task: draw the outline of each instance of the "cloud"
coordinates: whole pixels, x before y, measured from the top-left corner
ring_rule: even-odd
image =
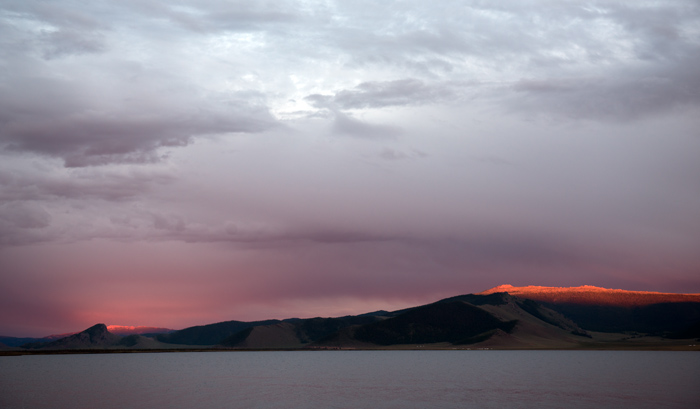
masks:
[[[35,203],[22,203],[10,202],[0,204],[0,247],[7,245],[25,245],[33,243],[42,242],[50,240],[52,236],[45,228],[50,226],[52,219],[51,215],[41,206]]]
[[[13,93],[26,92],[14,86],[5,96],[0,104],[5,113],[0,115],[0,143],[4,143],[6,149],[29,152],[63,158],[67,167],[80,167],[113,163],[153,163],[162,159],[163,154],[159,149],[186,146],[196,137],[207,135],[246,132],[259,132],[275,125],[275,121],[265,107],[255,106],[241,100],[230,100],[214,104],[204,98],[188,98],[183,96],[180,101],[163,101],[162,105],[150,105],[157,101],[138,101],[139,95],[132,95],[133,101],[118,101],[113,107],[113,101],[95,100],[96,105],[69,90],[65,90],[67,99],[84,99],[71,105],[56,105],[31,89],[30,101],[22,101],[28,98],[11,99]],[[21,105],[31,104],[29,110]],[[29,82],[31,88],[38,86]],[[56,89],[55,94],[63,94]]]
[[[194,137],[212,134],[240,132],[258,132],[272,125],[273,121],[264,110],[254,110],[247,107],[231,106],[232,113],[199,112],[185,118],[173,113],[168,113],[140,115],[136,113],[122,112],[99,114],[87,113],[65,118],[32,118],[6,126],[3,133],[10,149],[33,152],[62,157],[67,167],[77,167],[115,163],[150,163],[159,161],[162,157],[156,152],[160,148],[179,147],[188,145]]]
[[[380,82],[365,82],[350,90],[341,90],[334,95],[332,101],[342,109],[365,108],[378,108],[392,106],[417,105],[454,98],[454,93],[449,84],[427,85],[421,80],[408,78],[399,80]]]
[[[473,4],[445,8],[443,12],[423,10],[421,5],[414,5],[392,15],[393,26],[388,25],[382,12],[373,17],[355,8],[345,9],[348,13],[367,18],[363,33],[355,31],[330,37],[340,42],[335,45],[352,54],[352,59],[374,67],[397,65],[407,67],[437,58],[448,61],[449,69],[422,73],[416,66],[413,71],[431,78],[429,83],[417,78],[383,81],[368,81],[353,88],[336,92],[332,99],[340,108],[375,108],[446,102],[494,104],[510,110],[576,118],[628,121],[659,113],[681,106],[698,106],[700,102],[700,75],[692,68],[698,65],[697,23],[700,13],[697,2],[679,1],[653,5],[594,2],[584,6],[573,3],[556,5],[529,3]],[[538,74],[523,79],[523,73]]]
[[[43,57],[47,59],[53,59],[72,55],[90,53],[99,53],[105,51],[106,47],[104,43],[103,36],[99,33],[94,32],[88,33],[70,29],[63,29],[55,31],[43,33],[44,47]]]
[[[561,115],[573,118],[628,121],[680,108],[696,109],[700,104],[700,76],[691,68],[700,63],[700,46],[695,54],[676,62],[663,70],[635,69],[617,73],[607,77],[552,78],[542,79],[523,79],[514,83],[512,89],[516,92],[506,99],[506,105],[520,111]]]
[[[50,4],[31,2],[25,4],[12,2],[5,7],[6,14],[0,22],[0,32],[7,33],[7,66],[0,78],[0,146],[7,150],[35,153],[63,159],[67,167],[80,167],[119,163],[152,163],[160,161],[166,156],[164,149],[187,146],[196,138],[214,134],[258,132],[274,127],[276,123],[259,92],[242,89],[230,90],[211,89],[196,78],[192,78],[172,66],[166,51],[152,50],[154,54],[147,57],[135,55],[136,49],[125,46],[119,37],[123,29],[106,22],[102,13],[113,12],[117,21],[135,12],[127,8],[112,10],[107,6],[77,8],[73,11]],[[137,16],[137,22],[149,17]]]
[[[404,306],[501,284],[592,285],[675,291],[698,287],[698,140],[700,95],[699,4],[694,0],[656,2],[446,1],[439,7],[423,1],[292,1],[288,2],[127,0],[112,2],[5,0],[0,7],[0,244],[1,298],[31,311],[32,320],[47,325],[41,309],[65,312],[51,318],[86,327],[99,315],[77,317],[89,310],[131,325],[146,314],[159,326],[162,319],[199,324],[211,319],[267,318],[277,310],[323,312],[322,303],[351,314],[379,306],[375,300],[393,300]],[[296,302],[314,309],[289,309]]]
[[[92,168],[68,170],[60,168],[56,169],[45,167],[38,169],[9,169],[0,171],[0,246],[15,246],[50,241],[69,241],[102,237],[128,237],[134,235],[103,228],[99,220],[103,217],[114,217],[112,205],[119,209],[128,204],[137,203],[157,188],[170,184],[175,180],[172,175],[159,171],[99,169]]]
[[[411,159],[424,159],[430,156],[429,155],[419,150],[414,149],[408,152],[403,152],[405,151],[385,147],[378,155],[381,159],[389,161],[393,161]]]
[[[373,139],[391,138],[402,132],[399,127],[380,124],[374,124],[358,119],[340,110],[333,97],[327,95],[313,94],[305,97],[305,100],[313,106],[330,112],[333,117],[332,129],[334,133]]]
[[[294,2],[287,3],[208,0],[209,1],[183,1],[176,4],[165,1],[126,1],[108,5],[124,19],[145,20],[161,29],[165,26],[174,26],[198,34],[203,34],[221,32],[244,32],[274,29],[279,26],[291,23],[299,23],[303,17],[301,13],[302,5]]]
[[[0,202],[53,201],[57,199],[80,200],[99,200],[119,202],[139,197],[147,193],[155,186],[170,183],[174,180],[174,176],[156,171],[133,171],[129,172],[99,171],[88,171],[71,174],[63,174],[59,172],[48,174],[25,171],[0,171]]]
[[[360,137],[367,138],[378,139],[392,138],[401,132],[400,128],[393,126],[378,124],[374,124],[359,120],[353,117],[339,111],[334,112],[335,118],[333,124],[333,131],[336,133]]]
[[[0,206],[0,222],[6,225],[17,228],[26,229],[37,229],[49,226],[51,221],[51,216],[45,209],[38,205],[32,203],[21,205],[15,202],[5,203]]]
[[[226,243],[271,248],[284,248],[302,243],[339,244],[392,241],[398,237],[365,229],[348,229],[343,227],[323,226],[314,227],[297,225],[290,226],[276,225],[269,223],[255,223],[243,220],[236,222],[229,220],[213,224],[204,224],[190,221],[178,214],[166,214],[150,212],[153,230],[141,231],[132,237],[141,240],[171,240],[189,243]],[[132,228],[146,227],[144,220],[139,214],[132,218],[119,218],[111,221],[116,224]]]

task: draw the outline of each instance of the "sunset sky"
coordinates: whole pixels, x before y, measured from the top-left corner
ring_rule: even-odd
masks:
[[[180,328],[219,321],[342,315],[401,308],[505,284],[556,286],[590,285],[631,290],[700,293],[700,3],[696,0],[632,1],[154,1],[0,0],[0,335],[37,336],[82,330],[96,323]]]

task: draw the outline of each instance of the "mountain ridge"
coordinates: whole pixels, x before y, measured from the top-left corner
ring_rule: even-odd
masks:
[[[618,289],[611,289],[587,285],[575,287],[565,287],[527,286],[516,287],[506,283],[478,293],[476,295],[487,295],[502,292],[538,301],[545,302],[588,304],[619,306],[629,307],[656,304],[666,302],[700,302],[700,294],[694,293],[669,293],[645,291],[634,291]]]
[[[180,349],[323,349],[352,348],[371,349],[431,347],[440,349],[491,348],[561,348],[602,347],[614,345],[638,348],[645,345],[675,345],[700,334],[700,295],[616,290],[590,286],[570,287],[515,286],[501,285],[479,293],[458,295],[427,304],[390,312],[383,311],[333,318],[296,318],[247,322],[229,321],[190,327],[168,333],[117,335],[109,330],[141,330],[145,327],[95,325],[83,331],[49,342],[34,342],[15,349],[51,350]]]
[[[501,285],[477,294],[486,295],[505,293],[537,302],[569,318],[586,330],[605,332],[639,332],[668,337],[681,337],[685,334],[692,334],[698,332],[692,329],[700,323],[700,294],[668,293],[612,289],[590,286],[568,287],[554,287],[532,286],[516,287],[509,285]]]

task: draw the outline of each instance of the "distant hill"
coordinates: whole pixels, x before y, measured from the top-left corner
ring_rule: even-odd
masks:
[[[640,332],[661,335],[692,333],[691,328],[700,324],[700,294],[682,294],[634,291],[601,288],[592,286],[570,287],[543,287],[537,286],[515,287],[508,285],[503,285],[478,293],[482,295],[504,293],[539,302],[543,305],[568,317],[586,330],[608,332]]]
[[[118,344],[122,337],[109,332],[105,324],[97,324],[81,332],[41,345],[41,349],[90,349],[111,347]]]
[[[675,294],[614,290],[589,286],[564,288],[530,286],[518,287],[504,285],[476,294],[466,294],[443,299],[436,302],[395,311],[378,311],[355,316],[255,321],[228,321],[171,331],[164,328],[96,325],[80,332],[49,341],[45,338],[37,342],[22,345],[19,350],[122,349],[167,349],[198,348],[268,349],[389,348],[409,349],[426,348],[522,348],[526,349],[549,348],[685,348],[694,346],[700,335],[700,294]],[[0,348],[8,354],[15,353],[20,338],[2,337]]]
[[[43,338],[22,337],[18,337],[0,336],[0,343],[10,347],[18,347],[25,344],[32,343],[40,342]],[[49,342],[48,340],[44,342]]]
[[[0,350],[13,350],[18,348],[15,346],[11,346],[4,343],[0,342]]]
[[[243,330],[256,326],[273,324],[281,322],[280,320],[267,320],[265,321],[246,322],[240,321],[229,321],[199,326],[190,327],[170,333],[157,335],[156,339],[161,342],[172,344],[208,346],[217,345],[227,338]]]
[[[511,285],[501,285],[479,293],[477,295],[485,295],[503,292],[513,295],[546,303],[624,307],[629,308],[661,303],[700,302],[700,294],[685,294],[621,290],[617,289],[609,289],[587,285],[576,287],[553,287],[533,286],[515,287]]]
[[[0,342],[1,342],[8,346],[13,347],[23,346],[27,345],[29,347],[39,347],[49,343],[56,340],[75,334],[77,332],[73,332],[69,333],[59,334],[54,334],[47,336],[38,338],[34,337],[14,337],[0,336]]]
[[[366,325],[349,327],[316,342],[310,347],[342,347],[346,346],[366,348],[381,346],[426,344],[440,346],[465,346],[481,345],[519,347],[560,347],[573,346],[580,342],[589,338],[588,334],[569,320],[557,313],[546,308],[535,302],[519,299],[506,294],[480,295],[469,294],[441,300],[435,303],[403,310],[392,317]]]
[[[77,334],[77,332],[69,332],[71,333],[55,334],[39,338],[33,337],[14,337],[0,336],[0,342],[11,347],[16,347],[26,345],[31,348],[37,348],[42,347],[51,342]],[[137,326],[107,325],[107,329],[110,333],[121,336],[126,336],[135,334],[149,336],[153,336],[158,334],[174,332],[175,330],[157,327]]]
[[[373,323],[384,319],[387,312],[382,310],[377,312],[359,315],[334,318],[314,318],[304,319],[294,318],[262,325],[254,325],[231,336],[221,341],[220,346],[242,348],[285,348],[294,347],[299,348],[312,343],[346,328],[353,326],[358,326]]]
[[[32,342],[21,345],[21,348],[28,350],[73,350],[77,349],[84,350],[92,349],[99,350],[103,349],[107,350],[114,349],[167,349],[171,347],[158,341],[153,338],[139,334],[134,334],[122,336],[110,332],[105,324],[97,324],[85,330],[50,342]]]
[[[499,329],[508,333],[512,331],[518,320],[502,321],[490,313],[478,307],[463,301],[440,302],[412,309],[400,315],[378,322],[360,327],[355,332],[355,338],[361,341],[382,345],[405,344],[417,344],[447,342],[454,344],[470,344],[488,338],[490,334]]]

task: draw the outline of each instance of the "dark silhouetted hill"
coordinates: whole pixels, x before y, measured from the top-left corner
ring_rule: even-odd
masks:
[[[700,303],[697,294],[676,294],[632,292],[587,286],[568,288],[500,286],[478,294],[468,294],[447,298],[433,303],[390,312],[381,311],[346,317],[270,320],[249,322],[231,321],[192,327],[177,331],[149,336],[133,334],[122,337],[110,332],[104,324],[98,324],[83,331],[49,342],[44,338],[21,346],[26,349],[176,349],[205,347],[252,349],[327,348],[447,348],[456,347],[501,348],[648,348],[693,346],[683,340],[700,338]],[[2,337],[0,342],[10,347],[17,346],[20,338]],[[119,327],[133,330],[137,327]]]
[[[34,348],[49,349],[90,349],[111,347],[117,345],[122,338],[109,332],[105,324],[97,324],[81,332],[59,339],[55,341],[34,346]]]
[[[295,318],[264,325],[251,326],[229,337],[221,342],[221,346],[241,348],[280,348],[301,347],[330,335],[347,327],[367,324],[382,320],[386,312],[381,310],[380,312],[334,318],[315,318],[303,319]]]
[[[40,342],[41,343],[51,342],[47,340],[45,342],[42,338],[22,337],[14,337],[2,336],[0,338],[0,342],[10,347],[18,347],[27,344],[31,344]]]
[[[440,302],[412,309],[395,317],[363,326],[355,330],[355,338],[360,341],[380,345],[436,343],[445,342],[456,344],[473,343],[481,338],[477,336],[500,329],[508,333],[514,328],[516,321],[501,321],[492,314],[471,304],[461,301],[451,301],[449,302]]]
[[[229,321],[187,328],[167,334],[161,334],[156,336],[156,340],[166,343],[188,345],[215,345],[219,344],[227,338],[239,332],[254,326],[267,325],[282,322],[279,320],[267,320],[265,321],[246,322],[238,321]]]
[[[536,302],[517,298],[504,293],[485,295],[470,294],[448,298],[431,304],[402,310],[391,314],[389,318],[369,324],[348,327],[316,342],[312,347],[351,347],[368,348],[372,346],[413,345],[421,344],[436,345],[475,345],[497,347],[539,348],[546,347],[572,347],[591,336],[573,322],[560,314],[547,308]]]

